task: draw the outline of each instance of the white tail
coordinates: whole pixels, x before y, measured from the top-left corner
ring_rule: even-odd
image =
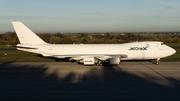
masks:
[[[15,30],[19,40],[21,44],[28,44],[26,45],[35,44],[48,44],[45,42],[40,38],[33,32],[28,28],[21,22],[17,21],[19,22],[12,22],[13,26]]]

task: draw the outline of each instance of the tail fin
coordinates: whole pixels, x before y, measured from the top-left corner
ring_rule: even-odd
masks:
[[[21,44],[48,44],[45,42],[33,32],[28,28],[21,22],[12,22],[13,26],[15,30],[19,40]]]

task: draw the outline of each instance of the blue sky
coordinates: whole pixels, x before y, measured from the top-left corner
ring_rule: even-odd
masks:
[[[0,34],[9,31],[14,31],[12,26],[11,21],[21,21],[33,31],[37,33],[54,33],[59,32],[63,33],[76,32],[132,32],[147,31],[145,32],[152,31],[180,31],[180,0],[0,0]]]

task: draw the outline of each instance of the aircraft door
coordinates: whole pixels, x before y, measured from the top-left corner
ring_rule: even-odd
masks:
[[[157,48],[159,46],[157,42],[156,45]]]

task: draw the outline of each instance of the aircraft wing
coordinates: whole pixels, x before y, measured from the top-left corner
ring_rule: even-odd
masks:
[[[94,54],[87,54],[89,55],[85,54],[81,54],[77,55],[54,55],[51,57],[60,58],[70,58],[76,60],[80,60],[88,57],[92,57],[102,60],[106,60],[112,58],[118,58],[116,57],[121,58],[126,58],[129,56],[126,54],[98,54],[100,55]]]

